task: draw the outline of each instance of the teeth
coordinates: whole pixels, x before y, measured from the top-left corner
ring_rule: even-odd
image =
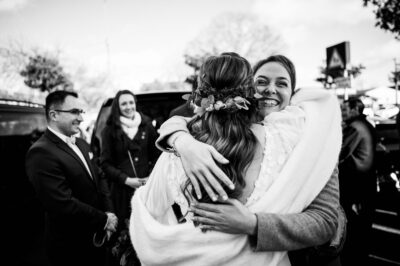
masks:
[[[264,102],[265,106],[269,107],[273,107],[278,105],[279,103],[278,101],[271,99],[267,100],[264,100]]]

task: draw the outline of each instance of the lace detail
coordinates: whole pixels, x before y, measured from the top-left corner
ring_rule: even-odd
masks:
[[[257,179],[254,184],[254,188],[252,193],[247,199],[246,206],[250,206],[259,200],[268,190],[279,175],[283,167],[299,140],[301,135],[305,120],[304,112],[299,107],[289,107],[282,111],[271,114],[264,121],[265,137],[266,139],[260,171]]]
[[[170,154],[168,159],[172,161],[174,167],[171,173],[167,174],[168,187],[173,198],[175,203],[176,203],[180,206],[182,214],[184,215],[186,214],[185,218],[191,221],[194,213],[188,213],[189,206],[188,201],[183,192],[183,188],[185,185],[188,178],[187,177],[183,169],[182,164],[179,158],[172,154]],[[191,190],[193,186],[189,185],[189,190]]]

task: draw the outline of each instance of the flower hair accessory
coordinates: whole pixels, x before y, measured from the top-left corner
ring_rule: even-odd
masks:
[[[218,111],[224,109],[232,111],[244,109],[244,110],[248,110],[249,109],[248,105],[250,105],[250,102],[246,99],[240,96],[237,96],[233,98],[227,98],[225,102],[221,101],[222,100],[215,101],[214,95],[210,95],[206,98],[201,99],[201,107],[202,107],[207,111]]]

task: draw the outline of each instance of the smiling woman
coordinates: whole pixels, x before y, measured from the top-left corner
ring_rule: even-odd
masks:
[[[262,97],[259,101],[259,113],[260,117],[264,117],[273,112],[279,111],[288,106],[296,85],[296,74],[294,65],[286,57],[279,55],[271,56],[266,59],[262,60],[256,64],[253,70],[255,74],[255,86],[257,91]]]
[[[149,117],[141,113],[136,110],[136,97],[131,91],[123,90],[117,93],[112,103],[111,110],[106,126],[101,133],[102,141],[102,147],[100,161],[100,165],[111,185],[111,197],[114,204],[116,214],[119,220],[119,225],[116,237],[112,241],[116,251],[115,254],[119,259],[127,255],[128,266],[136,262],[135,252],[131,252],[132,247],[117,241],[126,234],[126,222],[125,220],[129,218],[130,210],[129,202],[136,189],[145,184],[152,167],[158,157],[159,151],[155,148],[156,132]],[[128,252],[130,255],[123,254]]]

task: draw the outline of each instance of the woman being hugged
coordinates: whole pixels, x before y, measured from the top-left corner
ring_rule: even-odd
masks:
[[[234,204],[236,199],[247,207],[246,212],[296,213],[302,211],[316,196],[322,190],[335,166],[340,148],[340,112],[336,100],[327,93],[316,94],[304,93],[298,96],[296,105],[270,116],[268,126],[253,122],[257,111],[256,99],[262,95],[255,93],[252,70],[248,62],[242,57],[232,54],[224,54],[220,56],[208,58],[200,70],[199,86],[194,95],[197,116],[188,123],[189,133],[196,139],[210,145],[230,161],[228,165],[219,165],[234,185],[234,190],[226,189],[229,198],[227,202]],[[193,204],[200,202],[214,202],[216,198],[208,198],[203,190],[201,199],[196,199],[196,194],[184,170],[178,154],[163,153],[157,163],[146,186],[139,189],[132,200],[132,215],[130,229],[133,243],[143,264],[158,265],[291,265],[286,252],[256,252],[251,248],[247,234],[254,234],[254,232],[231,234],[214,231],[203,232],[195,226],[197,217],[188,212]],[[174,202],[179,204],[185,220],[178,220],[170,207]],[[304,152],[312,152],[309,161],[304,161]],[[318,131],[324,133],[318,136],[311,136]],[[248,230],[256,230],[256,226],[249,226]],[[253,224],[257,223],[257,218],[253,215]],[[310,142],[315,142],[316,147],[310,147]],[[323,149],[321,143],[329,143]],[[328,119],[329,123],[322,123]]]
[[[149,174],[159,154],[154,143],[157,137],[156,131],[152,125],[150,118],[141,113],[136,110],[136,97],[131,91],[125,90],[121,90],[116,95],[113,101],[110,114],[107,120],[106,126],[102,132],[102,144],[100,164],[109,182],[111,189],[111,197],[115,208],[115,212],[119,220],[119,229],[116,235],[118,236],[121,231],[127,228],[126,221],[130,215],[130,200],[135,190],[146,182]]]

